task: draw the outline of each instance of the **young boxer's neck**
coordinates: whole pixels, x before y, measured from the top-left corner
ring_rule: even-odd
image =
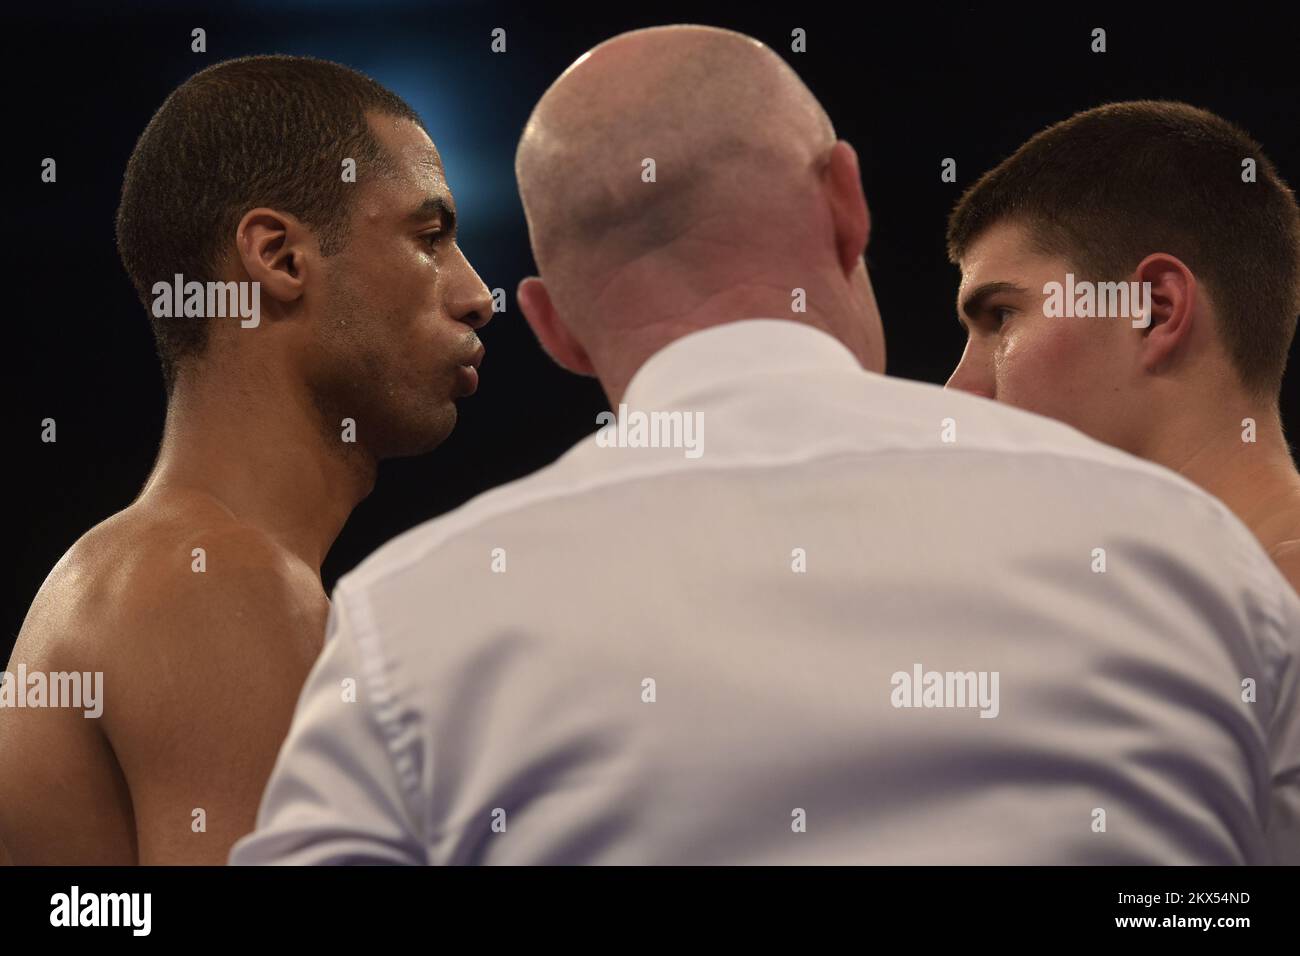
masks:
[[[1182,437],[1164,442],[1151,459],[1172,468],[1222,501],[1250,528],[1267,548],[1279,542],[1271,539],[1285,537],[1275,518],[1300,506],[1300,479],[1276,410],[1251,415],[1248,409],[1240,414],[1221,412],[1214,417],[1215,424],[1205,425],[1211,419],[1203,417],[1184,427]]]

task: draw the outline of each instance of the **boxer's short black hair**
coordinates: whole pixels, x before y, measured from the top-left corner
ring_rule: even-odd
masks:
[[[1095,282],[1124,280],[1148,254],[1163,252],[1177,256],[1193,271],[1208,292],[1227,351],[1245,387],[1255,395],[1277,394],[1300,310],[1300,218],[1294,194],[1249,134],[1213,113],[1178,102],[1138,101],[1109,104],[1081,112],[1038,133],[966,191],[948,218],[948,257],[957,264],[987,228],[1004,220],[1024,225],[1040,252],[1065,258]],[[1246,159],[1254,160],[1255,182],[1242,181]]]
[[[393,162],[367,126],[366,113],[404,118],[423,125],[409,104],[370,78],[339,64],[307,57],[275,55],[240,58],[218,63],[194,75],[170,94],[145,128],[128,160],[116,222],[117,243],[122,262],[151,319],[168,394],[173,387],[178,362],[203,352],[209,328],[206,319],[154,318],[151,307],[153,285],[181,273],[186,281],[214,282],[233,245],[235,227],[248,209],[265,206],[292,214],[315,230],[323,255],[333,255],[346,246],[353,187],[343,181],[343,160],[354,158],[359,182],[366,174],[393,168]]]

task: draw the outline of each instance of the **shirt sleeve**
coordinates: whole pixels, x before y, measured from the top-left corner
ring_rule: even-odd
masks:
[[[391,736],[375,713],[384,689],[375,685],[376,662],[365,662],[341,592],[336,591],[330,614],[325,646],[305,684],[287,737],[280,752],[259,809],[256,831],[240,840],[231,851],[231,865],[424,864],[427,858],[403,781],[394,763]]]

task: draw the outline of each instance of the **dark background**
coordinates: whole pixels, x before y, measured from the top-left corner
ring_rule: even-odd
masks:
[[[358,0],[180,3],[113,3],[109,9],[51,3],[6,18],[6,175],[8,401],[3,415],[10,510],[17,532],[9,536],[0,660],[6,660],[28,606],[49,568],[85,530],[131,502],[150,471],[164,420],[164,394],[148,321],[117,259],[112,225],[124,166],[136,139],[164,97],[190,74],[222,59],[256,53],[310,54],[361,69],[402,96],[420,113],[443,157],[460,216],[460,244],[489,287],[505,287],[509,306],[481,333],[488,350],[481,391],[461,404],[460,424],[444,446],[422,458],[385,462],[375,492],[354,512],[325,565],[326,588],[385,540],[492,487],[535,471],[593,429],[604,398],[594,383],[560,372],[544,355],[515,307],[514,287],[534,269],[513,176],[513,151],[528,112],[551,81],[586,49],[626,29],[676,22],[708,23],[747,32],[785,56],[824,104],[840,134],[858,149],[874,227],[868,259],[886,327],[890,374],[937,383],[946,380],[965,344],[953,305],[958,274],[944,255],[944,218],[963,188],[1045,125],[1107,100],[1177,98],[1219,113],[1253,133],[1291,184],[1300,183],[1300,83],[1294,75],[1300,37],[1266,9],[1234,5],[1214,14],[1170,8],[1147,14],[1090,5],[1086,10],[1027,13],[970,6],[843,4],[521,4]],[[1300,421],[1300,376],[1294,350],[1282,410],[1293,430]],[[58,160],[57,184],[40,182],[40,162],[47,155]],[[940,183],[940,160],[956,158],[958,183]],[[1090,53],[1091,29],[1106,28],[1108,53]],[[508,53],[490,53],[490,31],[506,28]],[[57,420],[58,442],[40,442],[40,420]],[[790,53],[790,31],[807,30],[807,53]],[[207,53],[191,53],[191,29],[207,30]]]

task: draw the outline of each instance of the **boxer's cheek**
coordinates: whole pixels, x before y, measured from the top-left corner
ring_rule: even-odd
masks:
[[[1073,412],[1077,411],[1086,395],[1090,378],[1089,365],[1094,359],[1098,343],[1089,338],[1081,325],[1070,320],[1039,319],[1035,321],[1025,320],[1005,334],[995,357],[995,372],[998,383],[998,398],[1008,404],[1073,423]]]

